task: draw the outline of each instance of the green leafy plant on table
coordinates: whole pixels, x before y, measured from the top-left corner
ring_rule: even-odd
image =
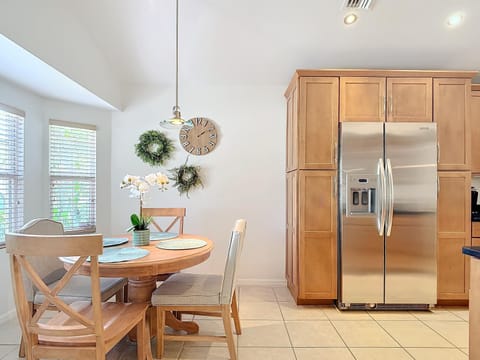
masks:
[[[150,216],[140,216],[136,214],[131,214],[130,218],[131,222],[132,225],[126,230],[129,231],[135,231],[148,230],[152,219]]]
[[[130,215],[131,225],[127,230],[129,231],[133,231],[132,242],[134,246],[144,246],[149,245],[150,239],[150,233],[149,226],[151,222],[152,218],[150,217],[134,214]]]

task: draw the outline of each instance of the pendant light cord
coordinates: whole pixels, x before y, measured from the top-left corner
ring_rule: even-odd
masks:
[[[179,0],[176,0],[176,110],[178,110],[178,34],[179,24],[178,26],[179,18]]]

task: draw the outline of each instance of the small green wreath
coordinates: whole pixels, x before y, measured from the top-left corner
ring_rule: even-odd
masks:
[[[135,151],[137,156],[145,162],[153,166],[159,165],[163,165],[165,161],[170,158],[174,149],[173,141],[167,138],[165,134],[155,130],[149,130],[140,135],[139,139],[139,143],[135,144]]]
[[[203,185],[202,181],[200,177],[200,166],[194,166],[188,165],[186,163],[176,168],[170,169],[170,175],[169,179],[175,182],[173,185],[179,191],[180,195],[186,194],[189,199],[189,193],[191,190]]]

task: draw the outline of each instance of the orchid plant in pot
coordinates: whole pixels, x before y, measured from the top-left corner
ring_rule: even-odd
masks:
[[[147,217],[140,215],[140,216],[134,213],[130,215],[131,225],[126,231],[133,231],[133,236],[132,241],[134,246],[145,246],[149,244],[150,238],[150,233],[149,226],[151,221],[151,217]]]
[[[167,176],[159,172],[149,174],[143,177],[126,174],[120,185],[122,189],[126,188],[130,190],[130,197],[138,198],[140,201],[140,214],[138,215],[134,213],[130,217],[131,225],[126,231],[133,231],[133,236],[132,241],[134,246],[145,246],[149,244],[150,234],[149,226],[151,221],[151,217],[142,216],[142,210],[145,200],[146,193],[150,190],[151,187],[156,187],[162,191],[168,190],[166,186],[169,182]]]

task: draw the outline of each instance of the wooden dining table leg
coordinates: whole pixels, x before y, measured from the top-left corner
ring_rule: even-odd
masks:
[[[156,289],[156,276],[146,276],[144,277],[136,277],[128,278],[128,302],[135,303],[151,303],[151,296],[152,292]],[[156,329],[154,325],[156,322],[156,313],[149,308],[149,320],[150,333],[152,337],[156,335]],[[134,328],[129,334],[129,339],[132,341],[136,341],[136,331]]]
[[[171,311],[167,311],[165,315],[165,324],[175,330],[183,330],[187,332],[189,334],[194,334],[199,332],[199,327],[197,323],[193,321],[184,321],[178,320],[178,319]]]
[[[137,303],[150,303],[151,301],[152,292],[156,289],[156,276],[144,276],[140,277],[133,277],[128,279],[128,302]],[[180,321],[174,316],[172,312],[166,312],[165,324],[175,330],[183,330],[190,334],[198,333],[199,329],[198,324],[192,321]],[[156,323],[156,312],[154,306],[150,310],[150,333],[152,337],[156,336],[157,330],[155,325]],[[134,329],[129,335],[130,340],[136,341],[136,334]]]

